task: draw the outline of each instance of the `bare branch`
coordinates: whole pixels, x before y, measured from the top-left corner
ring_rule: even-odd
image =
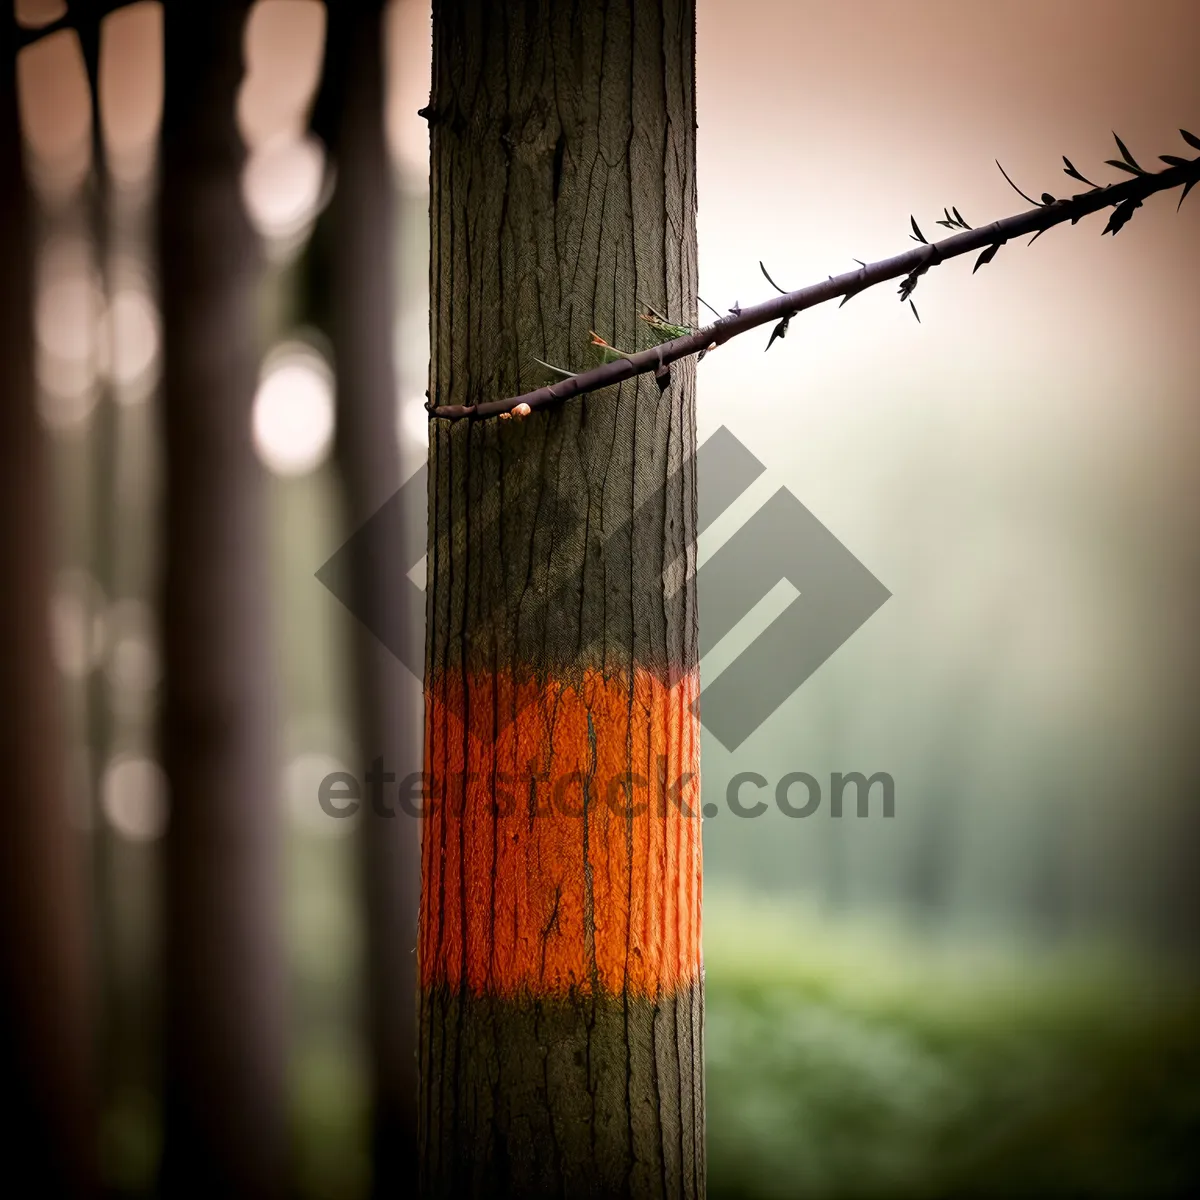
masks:
[[[607,363],[521,395],[469,405],[437,406],[431,398],[427,405],[431,417],[450,419],[490,417],[510,413],[520,405],[522,414],[559,405],[569,399],[650,372],[660,373],[667,364],[724,343],[748,330],[773,322],[782,323],[799,312],[836,298],[846,298],[876,284],[902,277],[914,281],[941,261],[982,250],[977,267],[988,263],[1000,245],[1026,234],[1039,233],[1065,222],[1076,223],[1083,217],[1111,206],[1115,210],[1104,232],[1117,232],[1147,196],[1200,181],[1200,158],[1179,161],[1161,172],[1140,174],[1124,181],[1067,198],[1050,199],[1031,210],[921,246],[913,250],[748,307],[737,307],[727,316],[689,334]],[[902,287],[902,299],[908,300],[912,286]]]
[[[79,11],[81,7],[78,3],[68,5],[63,15],[44,25],[34,28],[18,27],[16,33],[16,50],[19,51],[63,29],[76,28],[80,17]],[[117,10],[137,2],[137,0],[99,0],[83,7],[88,18],[97,21]]]

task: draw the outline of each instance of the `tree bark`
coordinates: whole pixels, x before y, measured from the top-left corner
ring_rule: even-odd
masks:
[[[57,675],[50,642],[50,528],[45,446],[37,415],[33,360],[32,216],[23,163],[16,80],[16,28],[11,4],[0,15],[0,304],[0,559],[6,566],[0,594],[0,762],[9,795],[0,846],[0,1076],[4,1081],[4,1170],[10,1178],[36,1180],[38,1195],[72,1198],[89,1194],[94,1186],[94,1132],[82,885],[79,859],[67,813]]]
[[[243,152],[234,113],[243,69],[243,28],[250,0],[224,0],[204,5],[167,4],[164,16],[165,86],[158,227],[164,349],[162,420],[165,476],[162,602],[164,675],[161,741],[172,806],[164,853],[165,1093],[163,1190],[166,1195],[273,1197],[281,1194],[284,1156],[283,970],[279,918],[280,805],[277,793],[263,474],[252,447],[250,415],[259,357],[256,328],[259,251],[239,194]]]
[[[665,392],[647,375],[524,420],[431,421],[425,760],[429,793],[423,831],[419,948],[422,1193],[432,1196],[702,1196],[704,1177],[698,694],[694,535],[696,525],[694,363],[676,363]],[[676,322],[696,324],[694,5],[689,1],[518,6],[435,1],[431,142],[431,400],[447,406],[518,393],[544,378],[532,358],[584,366],[592,329],[625,350],[645,345],[637,315],[648,303]]]
[[[329,7],[324,70],[311,125],[327,146],[336,174],[335,189],[310,246],[314,314],[330,336],[336,365],[337,393],[336,460],[348,529],[357,530],[388,500],[399,484],[400,468],[396,428],[397,402],[393,355],[395,320],[395,206],[385,131],[384,0],[349,0]],[[367,965],[367,1008],[373,1100],[372,1133],[373,1193],[379,1197],[411,1193],[416,1187],[416,933],[419,886],[419,826],[390,804],[380,812],[365,805],[360,831]],[[352,608],[363,624],[353,630],[352,660],[358,740],[366,764],[381,760],[383,769],[403,777],[419,769],[420,742],[415,713],[404,697],[408,673],[372,632],[401,626],[410,619],[404,574],[409,559],[404,547],[391,544],[386,556],[361,555],[351,558]]]

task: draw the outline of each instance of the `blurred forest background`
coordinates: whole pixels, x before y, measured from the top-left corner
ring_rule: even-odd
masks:
[[[922,325],[883,288],[840,311],[805,313],[766,358],[751,334],[705,360],[698,380],[701,435],[725,423],[767,464],[766,476],[701,538],[701,562],[778,486],[788,486],[894,595],[736,754],[704,739],[704,795],[721,809],[705,826],[709,1181],[713,1196],[1186,1195],[1200,1183],[1200,1042],[1196,612],[1200,598],[1200,205],[1160,196],[1112,241],[1099,217],[1002,252],[974,277],[954,263],[927,277],[917,297]],[[281,870],[263,922],[277,912],[285,997],[267,1012],[287,1060],[287,1146],[297,1195],[354,1200],[379,1181],[371,1108],[386,1103],[372,1056],[404,1054],[402,1008],[381,1017],[366,993],[410,978],[411,844],[416,835],[362,817],[331,819],[318,804],[318,784],[333,770],[362,774],[387,742],[398,775],[418,770],[421,683],[368,638],[314,575],[352,530],[425,460],[428,302],[427,143],[430,12],[420,0],[392,0],[383,15],[380,143],[355,145],[349,81],[322,93],[327,13],[319,0],[259,0],[249,10],[236,124],[246,151],[239,193],[263,255],[251,330],[260,354],[247,432],[265,479],[264,628],[272,788],[230,802],[262,811],[279,842]],[[61,760],[86,903],[101,1180],[112,1196],[153,1195],[163,1146],[164,849],[175,811],[157,734],[166,636],[159,607],[164,538],[163,308],[155,229],[164,82],[161,8],[147,1],[116,10],[98,25],[98,119],[89,92],[86,38],[63,28],[19,51],[17,77],[25,168],[34,194],[34,367],[52,494],[50,624],[63,728]],[[1200,18],[1187,0],[953,5],[934,0],[783,4],[713,0],[698,6],[700,292],[720,308],[765,295],[758,259],[788,288],[903,250],[910,211],[928,228],[953,203],[976,225],[1024,207],[993,168],[994,157],[1032,194],[1055,190],[1062,153],[1095,179],[1115,129],[1142,160],[1179,151],[1176,127],[1200,128]],[[888,771],[896,781],[896,815],[735,818],[724,798],[737,771],[795,772]],[[356,215],[329,209],[329,146],[379,180],[391,206]],[[701,666],[712,679],[792,598],[782,585]],[[335,304],[358,281],[375,324],[359,352]],[[25,31],[61,18],[60,0],[16,0]],[[370,419],[346,408],[347,391],[373,396]]]

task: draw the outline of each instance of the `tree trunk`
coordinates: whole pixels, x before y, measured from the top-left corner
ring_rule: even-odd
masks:
[[[696,522],[694,364],[676,363],[665,392],[648,375],[525,419],[431,423],[425,762],[430,795],[423,830],[419,950],[422,1191],[427,1195],[702,1196],[704,1179],[698,695],[694,536]],[[676,322],[696,323],[694,7],[690,1],[507,6],[435,0],[431,129],[431,400],[444,405],[512,395],[546,379],[533,356],[570,368],[586,366],[591,329],[627,351],[647,344],[636,315],[650,304]]]
[[[122,1010],[120,945],[117,916],[116,836],[101,807],[104,775],[112,754],[115,728],[109,677],[105,670],[96,668],[88,675],[86,696],[88,776],[95,816],[91,838],[94,959],[97,974],[98,1082],[105,1107],[124,1080],[122,1072],[135,1057],[131,1026]],[[90,492],[88,546],[92,578],[108,611],[121,595],[117,578],[118,526],[119,416],[110,372],[96,372],[95,401],[89,424]],[[73,18],[88,79],[91,107],[91,170],[84,203],[103,304],[107,311],[113,300],[111,281],[113,190],[103,132],[99,80],[104,0],[85,0],[74,7]],[[110,364],[115,349],[108,322],[104,332]]]
[[[329,149],[336,171],[336,188],[314,235],[312,273],[319,293],[309,299],[333,345],[337,383],[337,463],[348,530],[357,530],[395,493],[400,473],[396,428],[397,401],[393,355],[395,320],[395,206],[385,132],[384,0],[350,0],[329,6],[324,71],[311,125]],[[381,1197],[408,1194],[416,1187],[416,923],[419,888],[419,826],[389,803],[380,813],[366,805],[360,826],[367,954],[367,1003],[373,1102],[372,1135],[373,1193]],[[408,671],[373,633],[401,627],[409,620],[404,547],[389,543],[386,556],[356,555],[350,561],[351,609],[363,623],[353,631],[353,666],[358,740],[366,765],[381,759],[383,769],[403,777],[419,768],[420,745],[415,713],[404,698]]]
[[[256,332],[259,251],[240,198],[242,147],[235,120],[248,0],[222,0],[204,5],[167,4],[164,17],[165,86],[158,230],[164,341],[162,412],[165,474],[162,616],[165,678],[160,736],[172,804],[164,854],[165,1110],[163,1189],[166,1195],[273,1197],[282,1191],[284,1123],[283,972],[279,919],[280,804],[277,795],[263,477],[252,447],[250,418],[259,354]]]
[[[67,811],[56,669],[50,643],[50,529],[45,447],[37,416],[33,363],[32,218],[23,165],[16,81],[16,30],[11,4],[0,15],[0,318],[0,556],[5,573],[0,599],[0,758],[8,798],[0,845],[0,1077],[4,1082],[4,1170],[7,1178],[37,1180],[37,1194],[52,1197],[84,1196],[92,1189],[94,1140],[81,875]]]

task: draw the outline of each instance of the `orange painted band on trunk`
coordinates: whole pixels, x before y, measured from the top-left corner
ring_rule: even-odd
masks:
[[[699,973],[701,876],[699,759],[700,729],[691,707],[698,694],[697,670],[670,686],[643,670],[617,678],[594,669],[576,684],[515,682],[511,675],[442,675],[426,691],[426,795],[424,802],[419,963],[422,986],[446,985],[485,994],[560,994],[575,990],[657,996],[692,982]]]

